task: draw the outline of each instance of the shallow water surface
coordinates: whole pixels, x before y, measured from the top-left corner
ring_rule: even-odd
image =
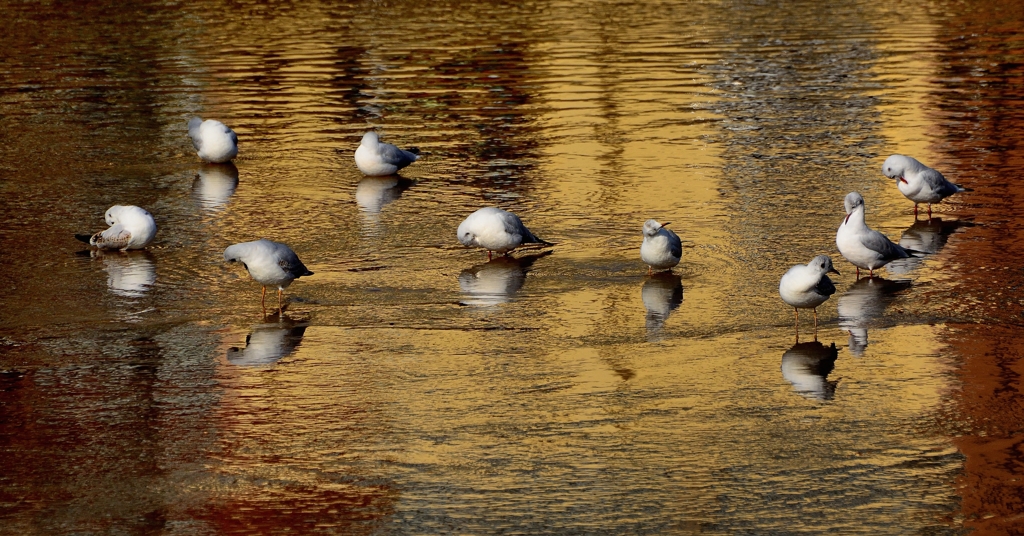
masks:
[[[1024,512],[1020,482],[1022,284],[1022,83],[1021,12],[996,2],[679,2],[630,4],[573,2],[206,4],[136,2],[133,6],[2,3],[0,153],[4,302],[0,323],[0,532],[15,534],[152,533],[711,533],[1007,533]],[[287,288],[285,313],[261,314],[259,286],[222,258],[225,246],[262,237],[288,243],[315,274]],[[901,261],[861,280],[834,247],[846,192],[864,194],[869,225],[927,256]],[[516,212],[535,233],[557,245],[492,259],[458,244],[454,230],[466,215],[487,204]],[[800,341],[776,287],[784,270],[826,252],[838,267],[837,294],[820,308],[816,341],[809,310],[800,315]],[[911,154],[971,189],[918,216],[879,167],[893,153]],[[101,229],[103,212],[113,204],[138,204],[155,215],[160,230],[153,245],[141,252],[89,252],[72,235]],[[363,177],[351,156],[369,128],[393,144],[419,147],[424,157],[394,177]],[[184,127],[192,115],[219,119],[237,131],[241,153],[232,165],[198,163]],[[683,240],[683,262],[670,273],[649,275],[639,256],[642,223],[650,217],[669,222]]]

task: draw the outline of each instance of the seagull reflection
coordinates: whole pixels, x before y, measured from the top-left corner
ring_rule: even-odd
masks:
[[[683,301],[683,287],[681,281],[681,276],[670,272],[659,272],[649,277],[642,286],[641,297],[647,313],[646,320],[646,329],[650,332],[655,332],[659,330],[672,312],[680,306]]]
[[[230,363],[241,366],[251,366],[270,365],[293,353],[300,344],[308,324],[294,321],[286,317],[282,320],[255,325],[250,333],[246,338],[246,348],[230,348],[227,353],[227,358]],[[277,318],[276,314],[267,319]]]
[[[193,183],[193,194],[202,208],[209,211],[221,210],[235,191],[239,181],[237,168],[232,162],[221,164],[206,164],[201,167]]]
[[[458,278],[460,287],[466,297],[461,303],[465,305],[482,306],[491,306],[507,302],[525,283],[526,275],[533,263],[538,259],[551,254],[550,250],[536,254],[517,257],[505,256],[499,256],[486,263],[474,266],[463,271]]]
[[[938,253],[946,244],[950,235],[962,227],[971,226],[971,222],[958,220],[944,221],[939,217],[922,220],[916,220],[913,225],[904,231],[899,242],[900,246],[931,254]],[[887,267],[891,274],[905,274],[922,264],[923,258],[914,257],[905,259],[898,259],[890,263]]]
[[[363,212],[370,214],[379,214],[384,206],[398,199],[402,193],[413,185],[414,181],[396,176],[374,177],[367,176],[358,182],[355,193],[356,203]]]
[[[102,259],[104,269],[107,273],[107,282],[109,290],[117,296],[133,298],[141,297],[150,290],[156,279],[155,267],[152,255],[147,251],[141,250],[126,252],[103,252],[99,250],[92,250],[91,255]]]
[[[867,329],[878,325],[886,307],[893,301],[895,294],[910,287],[912,282],[905,280],[888,280],[880,277],[859,279],[838,299],[837,310],[839,318],[839,327],[850,332],[849,347],[851,352],[857,356],[861,356],[868,344],[867,335]]]
[[[815,341],[796,344],[782,355],[781,369],[783,377],[792,384],[797,393],[809,399],[824,400],[833,399],[838,380],[830,381],[826,378],[833,369],[838,356],[838,351],[834,342],[829,346],[825,346],[819,342]]]

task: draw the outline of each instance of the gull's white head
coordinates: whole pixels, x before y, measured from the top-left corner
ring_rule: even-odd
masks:
[[[830,257],[826,255],[818,255],[809,262],[808,266],[818,271],[822,274],[830,273],[834,273],[838,275],[841,275],[839,271],[834,268]]]
[[[120,205],[116,205],[111,207],[106,211],[105,216],[105,220],[107,224],[112,226],[119,222],[119,215],[124,207]]]
[[[647,237],[652,237],[656,236],[661,229],[665,226],[669,224],[669,222],[662,224],[654,219],[649,219],[644,223],[643,228],[643,234]]]
[[[907,171],[911,171],[921,167],[920,163],[914,159],[903,155],[892,155],[886,159],[882,166],[882,173],[889,178],[905,183],[907,182],[904,176]]]
[[[463,221],[459,226],[457,230],[457,238],[464,246],[476,246],[476,235],[469,229],[469,225],[467,225],[468,218],[467,221]]]
[[[851,214],[859,208],[863,210],[864,206],[864,200],[860,193],[854,192],[850,192],[845,198],[844,204],[847,215],[846,221],[848,221]]]
[[[374,131],[369,131],[362,137],[361,145],[368,146],[374,146],[378,144],[379,140],[378,134]]]

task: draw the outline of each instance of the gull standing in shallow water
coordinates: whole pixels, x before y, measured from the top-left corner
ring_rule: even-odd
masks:
[[[885,160],[882,167],[883,174],[891,179],[896,179],[896,184],[900,192],[915,203],[914,212],[916,217],[919,203],[928,203],[928,216],[931,217],[931,204],[940,202],[945,198],[957,193],[967,191],[961,186],[950,182],[939,172],[925,165],[911,157],[900,155],[892,155]]]
[[[465,246],[483,248],[487,250],[489,261],[493,252],[506,254],[523,244],[539,244],[548,246],[555,245],[537,237],[524,225],[519,217],[512,213],[493,207],[485,207],[476,211],[466,218],[459,226],[457,230],[457,238]]]
[[[266,287],[270,285],[278,287],[279,303],[279,314],[283,314],[283,290],[291,284],[293,280],[303,276],[314,275],[303,264],[292,250],[287,245],[264,239],[256,241],[234,244],[224,250],[224,259],[229,262],[241,262],[253,279],[262,285],[261,304],[266,315],[265,299]]]
[[[115,205],[107,210],[105,214],[105,222],[112,227],[92,235],[75,234],[76,239],[101,249],[120,250],[141,249],[148,245],[154,238],[157,231],[155,220],[149,212],[139,207],[131,205]]]
[[[813,258],[807,265],[796,265],[790,268],[781,278],[779,286],[779,293],[783,301],[794,308],[797,338],[799,334],[799,322],[798,309],[814,309],[814,326],[815,340],[817,340],[817,318],[816,307],[825,302],[837,290],[827,274],[831,273],[840,274],[833,266],[830,256],[820,255]]]
[[[203,160],[212,163],[227,163],[236,156],[238,152],[236,133],[218,120],[209,120],[204,121],[198,117],[193,117],[188,124],[188,132],[199,157]]]
[[[839,251],[849,262],[857,267],[857,278],[861,269],[868,269],[870,277],[874,277],[873,270],[879,268],[896,259],[913,257],[912,253],[919,253],[913,250],[908,250],[892,242],[880,232],[870,229],[865,222],[865,209],[863,196],[856,192],[851,192],[846,197],[844,202],[847,215],[837,231],[836,242]]]
[[[363,136],[361,143],[355,153],[355,161],[361,172],[369,176],[381,176],[394,174],[419,159],[418,149],[404,150],[392,144],[380,142],[376,132],[370,131]]]
[[[682,252],[680,239],[674,232],[666,228],[669,222],[662,224],[653,219],[648,219],[643,226],[643,242],[640,249],[641,258],[649,267],[649,275],[653,274],[653,269],[662,270],[670,270],[680,262]]]

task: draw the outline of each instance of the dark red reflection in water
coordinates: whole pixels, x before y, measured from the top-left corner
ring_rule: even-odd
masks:
[[[355,489],[340,491],[326,490],[319,486],[288,485],[284,487],[271,489],[257,494],[245,494],[228,499],[220,498],[213,504],[192,513],[196,518],[206,520],[223,534],[265,534],[289,531],[300,534],[319,532],[346,534],[369,534],[378,529],[380,520],[391,513],[396,494],[384,487]]]
[[[1020,180],[1024,171],[1024,107],[1024,40],[1019,32],[1024,19],[1019,4],[950,3],[953,16],[943,21],[938,40],[946,50],[940,57],[936,101],[940,123],[945,127],[943,151],[959,164],[956,179],[975,190],[965,196],[977,225],[969,240],[959,241],[953,266],[961,303],[972,304],[963,313],[978,322],[953,326],[946,337],[951,350],[962,360],[957,373],[960,386],[951,396],[946,423],[967,460],[958,485],[962,498],[961,511],[966,526],[975,529],[975,534],[1010,534],[1024,524],[1024,396],[1021,392],[1024,348],[1021,301],[1024,278],[1024,185]]]

